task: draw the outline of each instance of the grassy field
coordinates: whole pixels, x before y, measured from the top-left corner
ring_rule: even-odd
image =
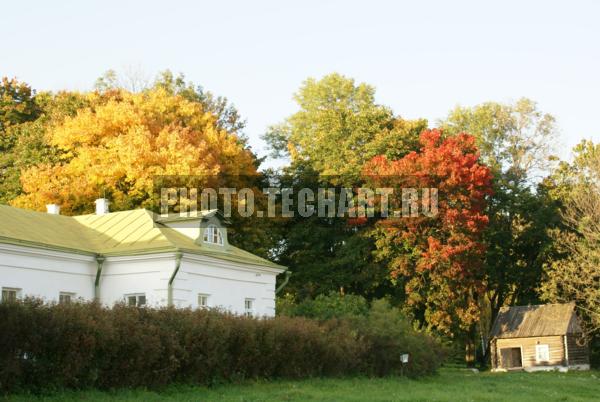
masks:
[[[233,401],[237,402],[262,401],[328,401],[468,401],[600,401],[600,372],[547,373],[476,373],[455,369],[444,369],[438,376],[417,380],[410,380],[403,378],[370,379],[364,378],[342,379],[315,379],[300,381],[255,382],[238,385],[225,385],[211,388],[184,386],[174,386],[159,392],[139,390],[127,390],[111,392],[88,391],[82,392],[66,392],[42,397],[22,396],[7,397],[5,401],[45,401],[49,402],[80,401],[121,401],[142,402],[163,401],[184,402]]]

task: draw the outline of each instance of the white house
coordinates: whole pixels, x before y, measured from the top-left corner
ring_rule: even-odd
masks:
[[[197,217],[164,219],[145,209],[108,213],[108,200],[96,200],[96,213],[82,216],[62,216],[57,205],[48,205],[48,214],[0,205],[0,284],[3,300],[28,296],[40,297],[50,301],[66,302],[73,299],[96,300],[110,306],[117,302],[125,302],[131,305],[198,307],[220,307],[235,313],[257,316],[274,316],[275,310],[276,276],[285,271],[284,267],[230,245],[227,239],[226,221],[216,210],[199,212]]]

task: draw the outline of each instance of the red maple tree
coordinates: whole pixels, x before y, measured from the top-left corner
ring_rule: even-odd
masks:
[[[436,188],[438,193],[438,209],[436,215],[421,213],[415,217],[388,218],[379,221],[375,232],[378,256],[388,264],[391,277],[405,289],[407,303],[416,317],[429,327],[451,336],[473,332],[480,315],[478,300],[485,290],[483,261],[484,245],[482,241],[482,233],[488,223],[488,218],[485,213],[486,197],[492,193],[490,169],[479,162],[479,156],[474,137],[465,133],[445,137],[440,130],[425,130],[420,137],[421,151],[411,153],[399,160],[389,160],[384,156],[376,157],[366,164],[363,173],[373,185],[390,187],[390,183],[403,188],[425,189]]]

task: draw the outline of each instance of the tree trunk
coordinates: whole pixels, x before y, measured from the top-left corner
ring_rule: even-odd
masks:
[[[471,340],[467,340],[465,347],[465,360],[467,367],[474,367],[475,365],[476,353],[476,348],[475,344],[476,343]]]
[[[468,367],[474,367],[476,360],[476,329],[474,324],[467,332],[465,343],[465,362]]]

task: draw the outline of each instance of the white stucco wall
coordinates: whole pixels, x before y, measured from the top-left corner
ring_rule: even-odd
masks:
[[[147,301],[147,305],[155,307],[167,305],[168,280],[175,267],[175,253],[163,253],[147,255],[120,257],[107,257],[103,265],[100,283],[100,299],[103,304],[111,306],[115,303],[124,301],[124,295],[145,293]]]
[[[93,256],[59,252],[0,243],[0,287],[16,288],[21,289],[21,296],[33,296],[42,298],[48,301],[57,301],[60,292],[68,292],[75,293],[75,297],[91,300],[94,296],[94,282],[96,271],[96,263]]]
[[[198,308],[198,294],[209,294],[208,306],[222,308],[237,314],[243,314],[245,310],[244,299],[253,299],[255,316],[275,316],[275,282],[276,276],[279,271],[264,267],[225,261],[198,255],[184,254],[179,272],[173,284],[173,301],[176,306]]]
[[[173,302],[175,306],[198,308],[198,294],[209,294],[209,306],[222,308],[238,314],[245,313],[244,299],[253,299],[253,314],[258,317],[275,315],[275,279],[280,270],[264,267],[222,260],[199,255],[184,253],[179,270],[173,284]],[[48,301],[57,301],[60,292],[74,292],[76,297],[92,301],[94,297],[94,283],[97,265],[94,256],[66,253],[4,244],[0,244],[0,287],[21,288],[20,297],[29,296],[41,297]],[[176,266],[175,252],[149,255],[120,257],[107,257],[104,263],[100,283],[100,301],[107,306],[123,301],[126,294],[145,294],[148,306],[166,306],[168,298],[168,282]]]

